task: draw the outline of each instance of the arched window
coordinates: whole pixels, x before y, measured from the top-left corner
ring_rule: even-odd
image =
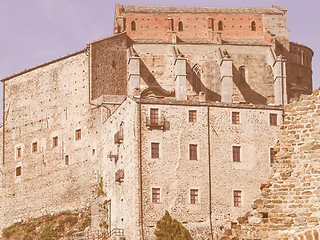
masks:
[[[256,31],[256,25],[255,21],[252,21],[251,24],[251,31]]]
[[[183,23],[180,21],[179,20],[178,27],[178,31],[183,31]]]
[[[219,21],[218,26],[218,30],[221,31],[223,30],[223,26],[222,21]]]
[[[136,25],[135,21],[132,21],[131,24],[131,29],[132,31],[136,31]]]
[[[246,81],[246,70],[244,66],[241,66],[239,69],[240,77],[241,81]]]
[[[199,93],[201,90],[201,69],[199,65],[197,64],[193,67],[192,71],[193,69],[193,73],[192,82],[193,88],[196,93]]]

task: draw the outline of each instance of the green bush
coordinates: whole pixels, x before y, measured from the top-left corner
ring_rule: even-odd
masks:
[[[65,223],[67,223],[71,226],[74,226],[78,221],[77,217],[73,216],[69,216],[65,219]]]
[[[11,239],[9,238],[14,235],[17,229],[18,225],[17,224],[13,224],[15,225],[12,225],[8,227],[3,230],[3,237],[7,239]]]
[[[192,240],[191,236],[188,230],[179,222],[175,219],[172,219],[168,211],[166,211],[165,214],[160,221],[157,222],[156,227],[154,234],[156,235],[157,239],[158,240]]]
[[[50,227],[46,227],[41,233],[40,238],[39,236],[38,240],[54,240],[54,239],[56,236],[56,232]]]

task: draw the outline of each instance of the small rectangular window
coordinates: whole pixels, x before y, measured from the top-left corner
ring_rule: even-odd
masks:
[[[81,129],[77,129],[75,132],[75,139],[76,141],[81,140]]]
[[[65,165],[69,165],[69,156],[67,155],[66,154],[64,158],[65,160]]]
[[[193,204],[198,204],[199,199],[198,190],[199,189],[191,189],[190,192],[190,203]]]
[[[53,147],[57,147],[58,145],[58,136],[54,136],[56,137],[53,137]]]
[[[159,120],[159,113],[158,109],[150,109],[150,123],[154,125],[158,124]]]
[[[233,146],[233,162],[240,162],[240,146]]]
[[[18,147],[16,150],[16,154],[17,158],[21,158],[22,156],[22,151],[21,147]]]
[[[277,126],[277,114],[270,114],[270,125],[273,126]]]
[[[190,144],[189,147],[189,159],[192,160],[197,160],[197,145],[195,144]]]
[[[159,158],[159,143],[151,143],[151,158]]]
[[[274,148],[270,148],[270,163],[273,164],[274,162]]]
[[[16,176],[21,176],[21,166],[19,167],[17,167],[16,170]]]
[[[195,110],[189,110],[189,122],[196,122],[197,120],[197,111]]]
[[[238,112],[232,112],[232,124],[240,124],[240,113]]]
[[[152,188],[152,202],[155,203],[160,203],[160,188]]]
[[[32,143],[32,153],[36,153],[38,151],[37,146],[37,142],[33,142],[35,143]]]
[[[234,206],[236,207],[240,207],[242,203],[241,202],[241,191],[239,190],[234,190],[233,192],[234,202]]]

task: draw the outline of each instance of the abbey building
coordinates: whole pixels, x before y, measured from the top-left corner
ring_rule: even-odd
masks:
[[[140,7],[116,4],[114,35],[89,43],[84,50],[25,71],[2,80],[4,89],[0,205],[0,224],[2,228],[18,221],[47,214],[90,206],[97,200],[93,193],[101,179],[105,196],[100,197],[108,210],[103,218],[108,222],[109,230],[122,229],[125,239],[155,239],[153,233],[157,222],[167,210],[190,231],[194,239],[207,239],[218,233],[221,226],[228,227],[239,217],[246,213],[260,193],[260,185],[268,180],[271,174],[275,147],[282,122],[283,107],[290,99],[312,93],[312,72],[311,67],[313,52],[310,48],[290,41],[286,20],[286,10],[279,6],[267,8]]]

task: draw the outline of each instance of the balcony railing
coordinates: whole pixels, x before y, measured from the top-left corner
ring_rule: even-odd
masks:
[[[165,126],[165,117],[163,116],[160,117],[155,119],[154,118],[146,117],[146,126],[150,128],[158,128],[163,129]]]
[[[119,169],[115,174],[115,181],[120,183],[123,182],[124,178],[124,170],[123,169]]]
[[[119,131],[118,130],[114,136],[114,142],[115,144],[119,144],[123,142],[123,132],[124,131],[120,130]]]

